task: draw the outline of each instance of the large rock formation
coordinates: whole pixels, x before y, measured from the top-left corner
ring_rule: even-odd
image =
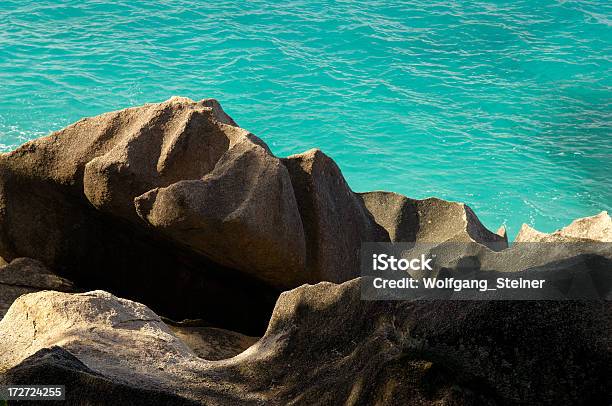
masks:
[[[66,382],[70,396],[117,388],[119,394],[132,391],[137,399],[155,393],[162,394],[169,404],[180,404],[185,399],[206,404],[232,405],[237,404],[412,404],[607,404],[612,398],[612,309],[607,302],[386,302],[361,300],[358,279],[339,285],[324,283],[303,287],[281,294],[265,336],[243,353],[222,361],[207,361],[198,357],[153,313],[144,306],[101,292],[78,294],[43,292],[26,295],[17,300],[0,324],[0,381],[7,383],[44,383],[54,370],[54,379]]]
[[[100,287],[146,302],[171,318],[204,318],[230,328],[243,328],[252,333],[262,331],[280,289],[298,285],[304,281],[305,242],[302,224],[287,170],[259,139],[236,125],[213,99],[195,102],[182,98],[173,98],[166,102],[128,109],[82,120],[49,136],[27,143],[15,151],[0,156],[0,255],[9,260],[19,257],[31,257],[39,260],[59,274],[86,288]]]
[[[280,288],[292,287],[304,281],[305,242],[302,226],[288,174],[284,166],[264,148],[246,138],[231,147],[209,174],[199,180],[184,180],[163,188],[156,188],[135,199],[136,207],[140,216],[162,233],[221,264],[252,275]]]
[[[435,199],[416,200],[388,192],[353,193],[333,160],[317,149],[279,160],[259,138],[238,127],[214,100],[193,101],[177,97],[167,101],[88,118],[0,157],[0,255],[11,263],[0,258],[0,316],[10,307],[0,324],[0,384],[66,384],[70,404],[400,404],[610,404],[612,400],[612,309],[607,301],[362,301],[359,263],[364,242],[394,242],[404,252],[423,251],[436,256],[434,276],[481,275],[521,275],[531,272],[555,281],[547,292],[555,299],[584,297],[612,299],[612,221],[606,213],[580,220],[550,235],[524,228],[510,248],[503,228],[497,234],[486,229],[467,205]],[[460,293],[450,293],[445,299],[467,299]],[[96,289],[82,294],[58,292]]]
[[[359,276],[359,252],[362,242],[398,240],[473,240],[490,246],[504,239],[485,229],[467,206],[438,200],[413,201],[400,195],[377,193],[359,195],[352,192],[334,161],[317,149],[283,159],[276,158],[261,140],[236,125],[215,100],[192,101],[184,98],[173,98],[163,103],[146,105],[87,118],[49,136],[29,142],[11,153],[0,155],[0,255],[9,260],[26,256],[43,262],[50,270],[86,289],[102,288],[140,301],[172,319],[195,318],[251,334],[262,333],[277,295],[283,290],[323,280],[341,282]]]
[[[304,239],[301,222],[287,171],[260,140],[235,124],[214,100],[204,100],[198,103],[182,98],[173,98],[166,102],[128,109],[82,120],[50,136],[33,141],[2,157],[0,164],[2,172],[3,236],[2,252],[10,258],[18,255],[36,257],[53,266],[65,266],[64,256],[76,249],[58,241],[76,232],[68,229],[74,221],[65,218],[67,209],[84,212],[73,206],[90,204],[98,210],[99,216],[110,215],[105,221],[121,219],[145,226],[139,216],[175,240],[220,264],[282,287],[296,284],[304,262]],[[20,198],[25,186],[22,182],[39,184],[39,200],[53,198],[54,206],[46,210],[36,203],[26,204]],[[40,230],[53,232],[45,240],[28,238]],[[95,249],[90,236],[81,247],[88,251]],[[24,214],[38,208],[39,214],[29,221]],[[57,214],[42,222],[49,209],[56,209]]]

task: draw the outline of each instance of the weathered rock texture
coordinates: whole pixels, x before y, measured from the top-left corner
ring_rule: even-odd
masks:
[[[609,301],[361,301],[359,255],[362,242],[404,242],[415,251],[421,247],[437,255],[438,274],[464,272],[513,273],[527,271],[561,275],[552,292],[555,298],[571,298],[575,286],[593,293],[594,297],[611,299],[612,250],[611,221],[607,213],[579,220],[550,236],[524,227],[512,248],[508,246],[505,230],[489,232],[467,205],[435,199],[415,200],[388,192],[353,193],[333,160],[317,149],[279,160],[259,138],[238,127],[214,100],[175,99],[88,118],[0,157],[0,255],[11,263],[0,265],[0,315],[11,305],[0,324],[0,384],[66,384],[71,404],[321,404],[485,405],[490,404],[612,404],[612,311]],[[173,320],[200,319],[203,325],[164,322],[156,313]],[[62,293],[77,288],[90,293]]]
[[[144,225],[139,216],[191,248],[204,253],[219,263],[282,285],[292,284],[291,272],[298,272],[304,263],[304,240],[301,222],[287,171],[260,140],[234,124],[215,100],[204,100],[198,103],[183,98],[174,98],[166,102],[128,109],[82,120],[50,136],[33,141],[1,158],[5,190],[1,197],[6,210],[2,219],[4,235],[3,251],[11,258],[17,250],[30,257],[35,253],[48,264],[62,264],[62,254],[71,248],[60,245],[56,238],[35,239],[28,243],[26,234],[35,234],[37,229],[46,229],[62,225],[64,208],[56,217],[42,223],[39,216],[18,226],[16,220],[27,221],[21,213],[33,209],[33,204],[17,208],[14,195],[24,188],[18,181],[39,182],[65,196],[57,200],[56,205],[73,204],[89,203],[104,214]],[[57,237],[63,236],[64,229],[55,227]],[[31,225],[30,233],[18,232]],[[50,210],[41,210],[40,217]]]
[[[337,282],[346,281],[359,275],[359,252],[362,242],[377,241],[389,241],[388,232],[377,223],[357,194],[353,193],[341,174],[340,170],[333,160],[319,150],[314,149],[301,154],[282,159],[290,174],[306,234],[308,282],[315,282],[323,280]]]
[[[490,231],[484,227],[472,210],[466,204],[451,202],[435,198],[420,200],[411,199],[397,193],[377,191],[359,194],[367,208],[372,214],[377,222],[385,227],[394,242],[440,243],[445,242],[477,242],[496,250],[508,247],[507,237]]]
[[[200,405],[200,403],[186,399],[168,392],[148,389],[131,385],[127,383],[112,381],[93,371],[67,351],[59,347],[55,346],[43,349],[29,357],[5,374],[0,375],[0,384],[5,385],[15,384],[32,385],[56,385],[60,383],[66,387],[65,401],[46,401],[47,404],[78,405],[133,405],[144,406],[161,404],[166,405]],[[20,401],[19,404],[36,404],[40,401]]]
[[[0,266],[0,319],[2,318],[15,299],[24,294],[45,290],[53,290],[67,292],[74,291],[74,287],[71,282],[54,274],[46,268],[38,261],[27,258],[17,258],[10,263]]]
[[[174,334],[186,344],[199,357],[208,360],[219,360],[229,358],[239,354],[258,341],[257,337],[248,336],[235,332],[208,326],[203,326],[193,325],[188,322],[175,323],[164,320]]]
[[[243,353],[222,361],[207,361],[198,357],[153,313],[144,306],[101,292],[78,294],[43,292],[26,295],[17,300],[0,324],[0,380],[12,383],[30,383],[55,371],[62,377],[68,376],[68,392],[94,393],[99,390],[117,387],[119,392],[134,391],[136,397],[145,399],[152,393],[160,393],[167,397],[167,404],[180,404],[183,398],[207,404],[354,404],[358,405],[375,404],[607,404],[612,398],[610,379],[612,375],[612,310],[607,302],[373,302],[361,300],[358,279],[339,285],[324,283],[303,287],[281,294],[265,336]]]
[[[153,189],[136,198],[135,204],[139,215],[151,225],[173,239],[221,264],[247,273],[281,288],[293,286],[302,282],[305,257],[305,248],[303,229],[287,170],[262,142],[244,130],[234,127],[227,126],[228,130],[221,134],[226,144],[222,155],[206,166],[209,170],[200,174],[202,179],[177,181],[167,186]],[[205,143],[199,153],[203,154],[212,149]],[[186,158],[178,156],[177,160],[185,165]],[[201,129],[195,136],[209,135]]]
[[[577,219],[567,226],[550,234],[540,232],[525,224],[521,228],[514,242],[577,242],[584,241],[607,242],[612,242],[612,219],[606,211],[602,211],[599,215]]]
[[[59,274],[86,288],[101,287],[148,303],[171,318],[212,318],[229,328],[247,327],[247,331],[262,331],[280,289],[298,285],[304,280],[305,244],[302,224],[287,170],[259,139],[236,125],[213,99],[195,102],[182,98],[174,98],[166,102],[128,109],[82,120],[49,136],[27,143],[12,153],[0,155],[0,255],[9,260],[23,256],[38,259]]]

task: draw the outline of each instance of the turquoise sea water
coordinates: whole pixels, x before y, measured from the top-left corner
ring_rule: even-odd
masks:
[[[354,191],[385,189],[420,198],[436,196],[468,203],[491,229],[505,223],[513,236],[524,221],[546,232],[562,226],[572,219],[612,209],[612,27],[612,4],[608,1],[554,1],[532,0],[482,2],[392,1],[180,1],[7,1],[0,2],[0,150],[7,151],[26,141],[62,127],[82,117],[179,95],[195,98],[216,97],[239,124],[263,138],[275,153],[282,156],[318,147],[337,160]]]

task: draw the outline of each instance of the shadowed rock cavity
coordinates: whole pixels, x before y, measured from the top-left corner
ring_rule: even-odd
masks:
[[[28,204],[30,208],[37,207],[49,216],[37,222],[34,218],[21,226],[31,226],[33,230],[48,231],[53,241],[40,241],[40,247],[50,247],[51,256],[46,256],[35,250],[36,246],[24,252],[33,257],[49,261],[53,270],[58,274],[72,281],[82,289],[94,289],[100,287],[116,293],[151,305],[158,312],[174,319],[191,318],[202,318],[220,326],[252,334],[259,334],[265,327],[279,291],[255,278],[240,273],[233,269],[221,266],[174,243],[151,234],[147,230],[122,221],[115,221],[84,204],[76,204],[68,198],[49,199],[49,195],[42,193],[30,197]],[[14,202],[18,194],[12,194]],[[30,247],[21,245],[21,249]]]
[[[232,331],[208,326],[196,321],[187,320],[180,322],[176,322],[165,319],[164,321],[169,327],[173,334],[180,339],[199,357],[210,361],[232,358],[245,350],[255,343],[260,338],[248,336]]]

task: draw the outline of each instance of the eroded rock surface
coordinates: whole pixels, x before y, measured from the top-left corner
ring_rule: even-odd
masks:
[[[231,143],[212,171],[201,179],[180,181],[164,188],[153,189],[136,199],[137,214],[162,233],[221,264],[252,275],[280,288],[292,287],[304,282],[305,242],[302,224],[287,169],[263,146],[259,145],[243,134],[241,138]]]
[[[23,296],[16,301],[0,324],[0,373],[5,381],[11,381],[42,349],[55,346],[75,357],[89,372],[113,384],[129,382],[130,386],[209,404],[412,404],[600,404],[612,400],[609,379],[612,374],[612,312],[608,302],[457,302],[453,301],[391,302],[363,301],[360,297],[360,279],[338,285],[325,283],[300,288],[281,294],[265,336],[241,354],[227,360],[207,361],[198,357],[154,314],[144,306],[101,292],[78,294],[43,292]],[[78,380],[86,392],[97,389],[98,381]]]
[[[179,324],[169,324],[171,331],[189,347],[199,357],[210,361],[225,359],[233,357],[244,351],[256,342],[259,338],[244,335],[239,333],[223,329],[212,327],[194,326]]]
[[[167,392],[135,386],[128,383],[113,381],[91,370],[69,352],[60,347],[55,346],[40,350],[4,374],[0,374],[0,385],[56,385],[60,383],[66,387],[65,401],[46,401],[51,404],[88,405],[137,405],[146,406],[155,404],[192,406],[201,404]],[[27,403],[23,401],[19,403]]]
[[[53,290],[67,292],[75,291],[73,284],[69,281],[54,274],[50,271],[40,262],[29,258],[17,258],[10,263],[0,266],[0,319],[2,318],[16,298],[24,294],[45,290]]]
[[[440,243],[449,241],[458,242],[476,242],[497,250],[508,247],[507,237],[490,231],[482,224],[472,210],[465,204],[447,201],[435,198],[420,200],[411,199],[397,193],[377,191],[359,194],[367,208],[372,214],[377,222],[387,229],[392,242]]]
[[[215,100],[196,102],[183,98],[173,98],[166,102],[122,110],[82,120],[49,136],[35,140],[0,158],[0,205],[4,207],[0,221],[3,226],[0,250],[6,257],[31,256],[57,268],[69,265],[65,257],[78,249],[73,242],[76,236],[86,234],[79,244],[84,251],[99,251],[104,242],[97,241],[108,237],[95,232],[89,218],[97,216],[108,222],[126,220],[146,231],[146,222],[160,230],[162,234],[218,263],[281,287],[298,284],[305,253],[302,226],[287,170],[259,139],[237,126],[224,112]],[[22,196],[30,186],[40,192],[31,202],[26,202]],[[86,207],[90,205],[98,210],[95,215]],[[40,234],[41,238],[30,237]]]
[[[611,221],[607,213],[583,219],[549,235],[525,227],[509,249],[505,230],[488,231],[467,205],[435,199],[416,200],[388,192],[353,193],[333,160],[317,149],[279,160],[258,137],[237,126],[215,100],[175,99],[88,118],[0,157],[0,255],[12,263],[0,267],[0,314],[11,305],[0,325],[0,384],[66,383],[73,404],[138,404],[382,404],[612,404],[612,319],[610,301],[364,301],[360,296],[359,249],[365,241],[430,244],[441,272],[532,272],[559,276],[553,291],[556,299],[571,298],[575,287],[592,291],[594,297],[610,299],[612,286],[606,273],[612,270]],[[157,313],[172,319],[202,319],[206,325],[166,324]],[[99,290],[80,294],[57,292],[75,289],[68,279],[81,289],[107,289],[127,300]],[[323,280],[337,282],[303,286],[280,294],[283,290]]]
[[[60,131],[25,144],[13,152],[0,155],[0,255],[9,260],[20,257],[30,257],[41,261],[60,275],[85,288],[102,288],[145,302],[172,319],[205,318],[224,327],[259,333],[264,329],[275,300],[281,289],[298,285],[304,281],[305,243],[301,221],[287,170],[259,139],[235,125],[215,100],[192,101],[184,98],[174,98],[163,103],[146,105],[84,119]]]
[[[526,224],[523,224],[514,242],[577,242],[584,241],[605,242],[612,243],[612,219],[606,211],[602,212],[594,216],[577,219],[567,226],[550,234],[538,231]]]
[[[362,242],[379,241],[389,241],[388,233],[373,217],[357,194],[352,192],[334,161],[320,150],[313,149],[302,154],[294,155],[282,160],[289,172],[302,219],[306,237],[308,282],[317,282],[322,280],[340,282],[359,276],[359,252]]]
[[[391,193],[377,192],[358,195],[351,190],[334,161],[318,149],[281,159],[274,156],[262,140],[238,126],[223,110],[216,100],[207,99],[197,102],[175,96],[166,102],[125,109],[78,121],[60,131],[27,143],[11,153],[0,155],[0,255],[9,260],[19,257],[34,257],[62,276],[87,289],[102,288],[147,304],[171,319],[202,318],[230,329],[245,328],[245,333],[256,334],[262,332],[276,297],[283,290],[324,280],[342,282],[359,276],[359,250],[364,241],[476,241],[486,245],[505,244],[505,238],[487,230],[467,206],[435,199],[419,201]]]

